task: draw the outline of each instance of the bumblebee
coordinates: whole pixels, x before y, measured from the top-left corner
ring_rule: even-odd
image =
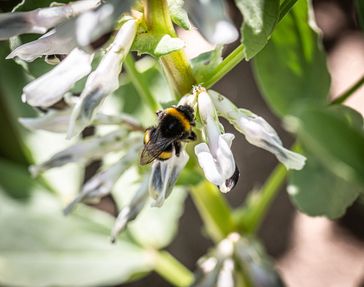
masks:
[[[144,137],[144,148],[141,154],[140,161],[141,166],[151,163],[155,159],[163,161],[172,157],[174,152],[179,157],[182,147],[181,142],[186,141],[192,141],[196,139],[196,135],[191,129],[195,126],[194,113],[193,108],[188,105],[180,105],[176,107],[174,106],[157,112],[159,122],[157,126],[148,128],[145,132]]]

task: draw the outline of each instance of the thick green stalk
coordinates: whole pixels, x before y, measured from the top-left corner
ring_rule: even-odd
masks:
[[[180,97],[191,91],[192,87],[196,82],[192,73],[191,67],[183,50],[179,50],[159,58],[168,79],[173,87],[176,94]],[[172,37],[176,37],[176,33],[173,26],[169,13],[167,0],[145,0],[145,19],[150,33],[154,33],[157,35],[162,35],[167,34]]]
[[[234,231],[235,227],[234,222],[232,215],[232,211],[226,201],[222,196],[220,191],[218,190],[216,186],[212,184],[206,180],[197,186],[191,188],[190,193],[203,220],[207,232],[212,239],[216,242],[218,242],[224,238],[230,233]]]
[[[247,206],[237,212],[235,219],[237,223],[238,227],[242,232],[251,234],[256,232],[260,226],[267,213],[272,202],[278,193],[284,182],[287,174],[286,168],[280,163],[273,171],[259,192],[251,194],[250,195],[247,201]]]
[[[193,274],[183,265],[176,259],[172,255],[165,251],[154,251],[153,254],[155,266],[155,271],[169,282],[175,286],[182,287],[190,286],[193,281]]]
[[[125,57],[124,64],[127,71],[129,78],[136,89],[141,96],[148,105],[152,111],[153,112],[155,112],[161,109],[160,105],[153,96],[147,84],[144,80],[140,73],[136,69],[134,61],[131,55],[129,54]]]
[[[241,44],[232,52],[218,65],[214,71],[213,75],[204,83],[201,83],[204,87],[209,88],[215,84],[216,83],[233,69],[239,63],[244,59],[244,55],[243,52],[244,48],[242,44]]]

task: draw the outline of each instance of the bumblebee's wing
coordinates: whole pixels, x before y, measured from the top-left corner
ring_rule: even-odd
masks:
[[[140,165],[145,165],[150,163],[154,160],[169,146],[173,143],[175,139],[173,138],[167,138],[157,137],[154,141],[150,141],[146,144],[145,145],[141,154],[140,161]]]

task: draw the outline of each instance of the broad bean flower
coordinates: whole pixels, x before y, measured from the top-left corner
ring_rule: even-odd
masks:
[[[143,140],[143,132],[148,127],[140,124],[141,119],[125,114],[106,114],[101,110],[103,102],[119,88],[123,62],[140,37],[145,36],[145,22],[141,11],[132,11],[134,0],[80,0],[64,5],[38,9],[33,11],[0,14],[0,40],[28,33],[44,34],[36,40],[19,46],[8,55],[8,59],[14,58],[30,62],[42,57],[56,65],[48,72],[30,82],[23,89],[22,100],[40,112],[39,118],[20,118],[20,123],[30,130],[41,130],[58,133],[66,133],[68,139],[77,137],[87,126],[95,126],[96,134],[87,138],[82,138],[45,161],[29,167],[32,175],[37,176],[51,169],[72,163],[87,165],[94,160],[101,160],[111,153],[117,154],[117,161],[104,166],[84,183],[79,193],[64,209],[65,214],[72,212],[78,203],[98,200],[110,193],[121,176],[131,168],[138,171],[140,186],[127,204],[121,208],[111,235],[113,241],[141,211],[149,201],[153,207],[162,207],[176,184],[180,175],[191,157],[196,156],[200,167],[200,173],[225,193],[233,189],[239,178],[239,171],[231,148],[235,136],[231,133],[225,133],[218,117],[224,117],[240,132],[244,134],[247,141],[272,153],[289,169],[302,169],[305,157],[284,148],[275,130],[262,118],[247,110],[238,108],[224,96],[199,86],[191,87],[191,94],[185,95],[177,105],[188,105],[187,110],[193,110],[195,117],[188,126],[195,130],[187,140],[181,136],[177,145],[170,146],[172,155],[166,160],[156,158],[149,168],[140,168],[139,161]],[[227,44],[237,39],[238,33],[227,16],[223,0],[212,0],[207,6],[206,1],[197,1],[196,5],[208,10],[190,9],[189,13],[194,23],[207,40],[214,44]],[[220,243],[216,255],[201,264],[206,281],[217,282],[217,286],[234,286],[233,273],[237,266],[231,255],[236,254],[236,239]],[[166,35],[159,35],[161,40],[155,49],[160,53],[172,52],[183,47],[165,47],[166,43],[176,43],[182,40]],[[178,9],[177,21],[189,27],[188,17],[178,2],[172,9]],[[194,147],[195,155],[186,148],[195,137],[195,133],[201,135]],[[108,125],[111,130],[107,133],[98,133],[99,127]],[[81,92],[75,90],[75,86],[81,86]]]

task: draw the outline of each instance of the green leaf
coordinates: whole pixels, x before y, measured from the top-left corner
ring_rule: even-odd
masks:
[[[215,49],[201,54],[191,60],[192,70],[193,68],[193,73],[197,81],[197,82],[202,83],[209,79],[212,75],[214,73],[214,69],[222,62],[222,53],[223,47],[218,45]]]
[[[323,52],[319,38],[312,23],[314,23],[310,16],[310,8],[305,0],[300,0],[295,5],[276,27],[269,42],[263,50],[255,57],[254,64],[255,76],[262,93],[270,106],[278,115],[283,116],[289,114],[296,114],[308,107],[321,106],[327,104],[327,97],[330,85],[330,77],[327,69],[325,52]]]
[[[184,42],[178,38],[174,38],[167,34],[163,35],[158,35],[146,32],[144,33],[138,34],[135,40],[131,49],[132,51],[136,51],[139,55],[148,54],[156,57],[160,57],[181,49],[185,46]]]
[[[362,0],[355,0],[355,8],[357,15],[358,21],[362,30],[364,31],[364,1]]]
[[[333,105],[329,107],[329,110],[336,114],[347,122],[348,125],[354,127],[358,129],[363,129],[364,125],[364,120],[362,115],[357,111],[347,106],[341,105]]]
[[[364,184],[364,135],[362,127],[360,128],[356,125],[350,125],[348,121],[342,114],[329,109],[324,110],[309,110],[302,114],[299,122],[298,135],[307,150],[311,153],[324,165],[335,174],[345,180]]]
[[[240,31],[242,36],[241,41],[244,46],[244,55],[247,60],[249,60],[262,50],[267,43],[279,18],[279,0],[235,0],[236,4],[243,15],[244,21]]]
[[[42,187],[38,184],[36,180],[34,180],[29,177],[29,173],[27,169],[24,165],[17,164],[10,161],[0,160],[0,171],[1,169],[0,178],[0,187],[9,195],[14,198],[19,199],[24,199],[28,198],[31,194],[31,190],[35,188],[41,189]]]
[[[4,42],[0,44],[0,65],[2,70],[7,72],[1,73],[0,80],[0,128],[2,131],[6,131],[0,142],[0,157],[13,161],[20,164],[27,165],[31,160],[29,154],[29,152],[25,146],[23,139],[24,130],[20,126],[17,119],[20,115],[24,116],[33,115],[32,110],[21,101],[22,88],[26,83],[26,79],[22,68],[12,61],[4,59],[9,52],[8,43]]]
[[[315,158],[315,157],[305,153],[307,159],[305,167],[300,171],[294,171],[289,173],[289,185],[287,189],[292,201],[300,211],[310,216],[325,216],[333,219],[343,216],[346,210],[355,200],[363,189],[361,189],[356,185],[341,178],[332,173]]]
[[[183,8],[184,2],[183,0],[168,0],[168,5],[171,18],[174,23],[182,28],[186,30],[191,30],[192,26],[189,20],[188,15],[185,9]]]
[[[4,191],[0,187],[0,226],[2,233],[0,240],[0,285],[5,286],[99,286],[120,284],[141,273],[149,272],[152,268],[153,263],[150,254],[130,241],[125,236],[118,241],[116,245],[109,244],[109,235],[113,222],[112,218],[104,213],[84,207],[72,216],[63,217],[60,205],[51,194],[43,192],[38,189],[33,189],[31,200],[26,203],[17,202],[4,195]],[[14,177],[19,180],[23,179],[23,175],[14,172]]]

